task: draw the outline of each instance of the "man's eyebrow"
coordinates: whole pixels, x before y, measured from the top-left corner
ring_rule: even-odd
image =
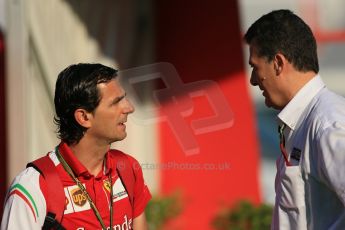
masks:
[[[122,99],[126,97],[126,93],[125,93],[122,95],[117,97],[112,100],[112,104],[115,104],[122,100]]]

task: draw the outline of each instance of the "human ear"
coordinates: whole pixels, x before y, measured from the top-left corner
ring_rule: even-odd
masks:
[[[74,117],[77,123],[86,128],[89,128],[91,124],[90,120],[91,114],[84,109],[76,109],[74,113]]]
[[[280,75],[284,67],[284,63],[285,59],[284,55],[280,53],[277,53],[274,58],[273,63],[274,61],[274,69],[277,76]]]

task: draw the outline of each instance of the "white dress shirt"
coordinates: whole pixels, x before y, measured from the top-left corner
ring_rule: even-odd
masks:
[[[319,229],[345,229],[345,98],[338,95],[328,90],[318,74],[302,88],[278,115],[279,123],[285,123],[287,127],[285,129],[286,148],[291,166],[287,166],[282,155],[277,161],[277,171],[275,184],[276,198],[274,212],[271,229],[290,229],[294,230]]]

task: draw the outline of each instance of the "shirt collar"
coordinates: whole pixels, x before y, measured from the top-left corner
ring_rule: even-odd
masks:
[[[286,106],[281,111],[278,115],[278,119],[282,122],[286,124],[291,130],[295,129],[298,121],[305,109],[315,96],[321,89],[325,87],[325,85],[320,76],[321,75],[317,75],[313,78],[303,86]]]
[[[77,177],[81,176],[90,177],[91,175],[87,169],[75,156],[72,151],[69,147],[65,142],[61,142],[58,147],[58,149],[60,153],[66,162],[71,168]],[[106,175],[112,171],[113,169],[113,164],[111,164],[111,157],[108,150],[105,156],[105,166],[104,164],[103,169],[96,177],[103,175],[101,174]]]

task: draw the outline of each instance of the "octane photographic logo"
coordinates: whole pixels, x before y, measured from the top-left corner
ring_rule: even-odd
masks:
[[[184,152],[187,155],[199,154],[200,149],[196,140],[195,136],[201,134],[213,132],[231,127],[234,122],[233,114],[224,95],[217,82],[210,80],[202,80],[188,83],[184,83],[179,76],[174,66],[169,63],[157,63],[153,64],[125,70],[119,72],[120,81],[126,91],[128,96],[135,107],[140,108],[130,116],[138,123],[141,124],[150,124],[154,122],[167,122]],[[189,123],[184,119],[193,114],[194,107],[193,98],[202,96],[206,97],[214,115],[194,120]],[[157,89],[156,82],[163,82],[163,87]]]

